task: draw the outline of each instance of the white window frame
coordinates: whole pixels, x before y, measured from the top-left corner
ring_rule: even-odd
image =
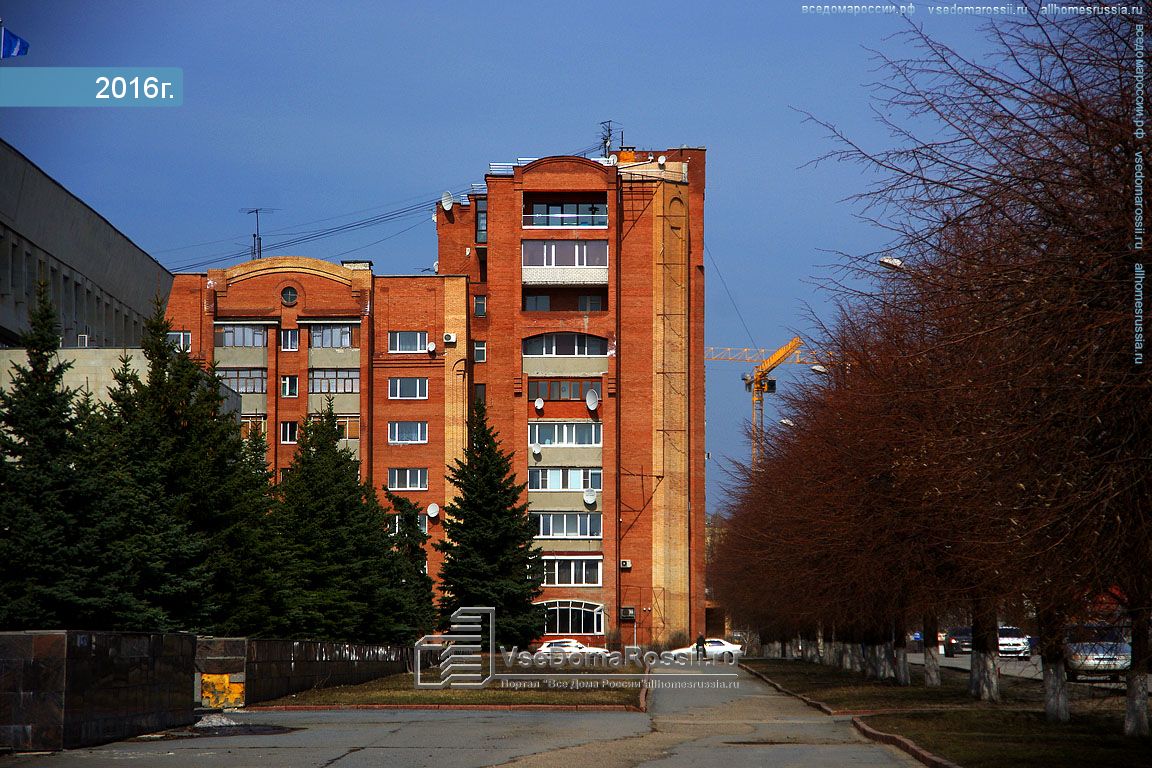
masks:
[[[241,394],[267,394],[267,368],[217,368],[216,371],[222,382],[234,391]],[[231,376],[227,374],[236,374]]]
[[[603,490],[603,467],[546,467],[529,467],[529,478],[528,491],[552,492],[565,491]]]
[[[426,377],[389,377],[389,399],[396,400],[424,400],[428,399],[428,385],[429,379]],[[417,393],[415,396],[405,396],[401,394],[403,386],[402,382],[407,381],[417,381],[416,387]],[[423,394],[420,394],[422,389]]]
[[[487,355],[486,341],[482,340],[474,340],[473,345],[473,361],[476,363],[486,363]]]
[[[427,331],[388,331],[388,350],[390,354],[412,354],[427,353],[428,335]],[[401,349],[402,340],[410,336],[414,336],[417,348],[413,349]]]
[[[397,468],[389,467],[388,472],[388,490],[393,491],[424,491],[428,489],[428,468],[421,468],[403,467]]]
[[[388,427],[388,442],[393,445],[412,444],[424,444],[428,442],[428,421],[390,421]],[[411,425],[413,424],[417,425],[416,429],[418,434],[418,439],[413,440],[405,439],[400,439],[401,429],[401,425]]]
[[[359,368],[309,368],[309,394],[359,394],[361,380]]]
[[[348,323],[312,323],[309,329],[309,349],[346,349],[357,348],[359,341],[357,337],[358,326]]]
[[[280,351],[299,351],[299,327],[292,329],[280,329]]]
[[[297,444],[299,435],[298,434],[299,423],[295,421],[280,421],[280,444],[284,445]]]
[[[589,556],[550,556],[544,555],[542,559],[544,566],[544,587],[602,587],[603,575],[603,555]],[[568,568],[570,578],[566,580],[560,580],[563,575],[561,563],[572,563]],[[590,581],[588,577],[589,565],[595,564],[595,581]],[[578,563],[580,567],[577,575],[577,568]]]
[[[608,349],[608,340],[603,337],[576,332],[558,332],[554,333],[537,334],[524,338],[522,342],[522,353],[524,357],[601,357],[607,355]],[[573,347],[576,351],[572,354],[560,354],[556,352],[556,339],[561,336],[575,336]],[[592,354],[588,352],[590,338],[604,343],[604,352]],[[534,339],[541,339],[541,351],[537,353],[530,353],[526,351],[528,342]]]
[[[603,539],[603,514],[599,512],[545,511],[534,511],[530,513],[536,518],[536,532],[534,539]],[[593,521],[598,532],[593,535]],[[589,532],[581,534],[581,528]]]
[[[486,306],[487,294],[478,294],[473,297],[474,301],[474,316],[479,317],[487,317]]]
[[[295,375],[285,375],[281,377],[280,396],[283,398],[297,398],[299,395],[299,376]]]
[[[526,239],[522,242],[522,268],[576,269],[591,268],[598,269],[606,269],[610,261],[610,247],[607,240],[552,240]],[[526,264],[525,245],[528,243],[544,243],[544,264]],[[603,243],[605,255],[604,264],[588,264],[588,246],[589,242]],[[573,264],[556,265],[557,249],[558,244],[563,244],[566,249],[570,244],[574,251]]]
[[[534,445],[562,447],[602,447],[602,422],[587,420],[572,422],[559,422],[537,421],[529,422],[529,446]],[[591,435],[591,442],[579,442],[577,438],[578,432],[589,431]]]
[[[176,330],[166,333],[167,341],[173,345],[177,351],[186,352],[191,352],[191,331],[187,330]]]
[[[219,335],[221,343],[216,345],[221,348],[263,348],[267,346],[267,329],[264,325],[222,323],[214,328],[214,335]],[[239,343],[235,343],[240,335]]]
[[[603,604],[572,600],[550,600],[536,603],[545,607],[546,616],[543,634],[568,635],[603,635],[605,626],[604,617],[605,612]],[[592,622],[594,626],[594,631],[590,633],[573,629],[570,620],[567,628],[563,628],[562,624],[558,621],[560,611],[588,613],[592,614]],[[555,614],[557,621],[554,630],[549,628],[549,618]]]

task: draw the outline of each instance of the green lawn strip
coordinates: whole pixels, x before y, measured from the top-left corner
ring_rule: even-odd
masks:
[[[582,676],[578,678],[559,670],[538,671],[534,676],[540,678],[538,687],[503,688],[500,680],[491,681],[488,688],[476,690],[452,689],[415,689],[412,675],[407,673],[397,674],[354,686],[336,686],[314,689],[278,699],[259,703],[253,707],[287,706],[410,705],[541,705],[564,706],[639,706],[639,690],[637,679],[622,679],[621,684],[638,686],[623,688],[585,688],[575,689],[550,685],[550,679],[565,685],[613,678],[614,673],[597,671],[593,677]]]
[[[1122,716],[1114,713],[1076,714],[1069,724],[1047,724],[1042,712],[983,707],[925,712],[869,715],[861,718],[868,726],[880,731],[904,736],[934,754],[968,768],[1120,768],[1152,768],[1152,739],[1127,739],[1121,735]]]

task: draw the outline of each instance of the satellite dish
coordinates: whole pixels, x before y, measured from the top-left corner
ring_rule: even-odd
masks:
[[[597,496],[595,489],[586,489],[583,494],[583,499],[586,504],[590,505],[595,504]]]
[[[435,261],[432,268],[434,273],[438,273],[438,261],[439,260]]]
[[[666,157],[667,156],[661,155],[657,158],[657,162],[659,166],[663,167],[666,163]]]
[[[542,450],[540,445],[535,443],[530,446],[531,452],[535,455],[540,455]]]
[[[434,341],[429,341],[426,346],[427,351],[430,353],[435,353],[437,346]]]
[[[608,166],[615,166],[618,162],[618,156],[613,154],[608,156],[607,161]]]
[[[442,195],[440,201],[441,205],[445,211],[450,211],[455,202],[453,194],[449,191],[445,191]]]
[[[426,512],[429,518],[433,518],[437,517],[440,511],[438,504],[432,503],[428,505]]]
[[[539,397],[534,400],[534,406],[536,410],[543,410],[544,406],[544,400]]]
[[[594,389],[590,389],[586,394],[585,401],[588,409],[593,411],[597,410],[600,400],[599,395]]]

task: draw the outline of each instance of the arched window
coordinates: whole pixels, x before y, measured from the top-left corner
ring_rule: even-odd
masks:
[[[528,337],[523,340],[523,356],[602,356],[608,354],[608,346],[607,339],[587,334],[566,332],[568,333],[549,333]]]
[[[545,634],[573,634],[600,635],[604,634],[604,616],[603,605],[579,601],[565,600],[556,600],[542,602],[546,609]]]

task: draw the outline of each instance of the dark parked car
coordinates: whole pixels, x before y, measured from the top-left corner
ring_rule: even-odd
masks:
[[[970,626],[962,628],[954,628],[947,633],[944,643],[944,653],[946,657],[953,657],[959,654],[969,654],[972,650],[972,634]]]

